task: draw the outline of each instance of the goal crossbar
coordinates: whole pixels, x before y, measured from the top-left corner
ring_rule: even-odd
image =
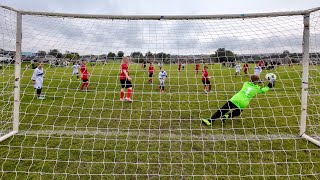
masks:
[[[66,17],[74,18],[97,19],[114,19],[137,20],[160,20],[164,19],[169,20],[184,20],[207,19],[226,19],[247,18],[268,17],[289,16],[300,15],[304,15],[320,10],[320,7],[318,7],[306,10],[294,11],[273,12],[265,13],[232,14],[210,15],[191,15],[193,16],[187,15],[113,15],[91,14],[82,14],[64,13],[48,12],[30,11],[18,10],[8,6],[0,5],[1,8],[7,9],[12,11],[21,13],[23,15],[45,16]]]

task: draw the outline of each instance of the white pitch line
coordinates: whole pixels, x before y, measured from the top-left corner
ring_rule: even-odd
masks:
[[[182,140],[186,139],[197,140],[209,140],[216,141],[239,140],[267,140],[290,139],[300,139],[299,135],[291,134],[276,134],[258,135],[250,134],[246,135],[226,134],[203,134],[192,135],[173,133],[168,132],[151,130],[149,131],[132,131],[123,129],[125,130],[109,130],[101,131],[103,130],[91,131],[85,131],[81,130],[77,131],[69,130],[58,130],[52,131],[48,130],[30,131],[21,131],[16,135],[20,135],[51,136],[82,136],[86,135],[91,136],[116,136],[137,137],[142,139],[155,138],[159,138],[159,140]],[[314,135],[310,135],[312,136],[320,139],[320,136]]]

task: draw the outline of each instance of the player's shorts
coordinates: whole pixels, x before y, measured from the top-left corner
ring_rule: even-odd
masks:
[[[131,81],[129,81],[125,79],[121,80],[120,79],[121,85],[121,87],[124,88],[128,88],[132,87],[132,85]]]
[[[90,80],[86,79],[82,79],[83,82],[88,82]]]
[[[153,77],[153,73],[149,73],[149,77]]]
[[[203,84],[206,85],[210,84],[210,82],[207,78],[206,80],[202,80]]]
[[[244,73],[248,74],[246,73],[248,73],[248,69],[244,69]]]
[[[73,74],[80,74],[77,72],[73,72]]]
[[[159,78],[160,86],[164,86],[164,84],[165,80],[161,78]]]

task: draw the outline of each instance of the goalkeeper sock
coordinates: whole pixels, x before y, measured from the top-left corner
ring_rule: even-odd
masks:
[[[206,85],[204,85],[204,91],[206,91]]]
[[[211,84],[209,84],[209,91],[211,91]]]
[[[131,96],[132,89],[130,87],[127,92],[127,98],[130,98]]]

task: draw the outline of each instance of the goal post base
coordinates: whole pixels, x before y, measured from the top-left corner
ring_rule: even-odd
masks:
[[[311,142],[320,147],[320,141],[316,139],[315,139],[312,137],[305,134],[302,134],[301,137]]]
[[[11,132],[5,135],[0,137],[0,142],[1,142],[9,138],[19,132],[17,131],[11,131]]]

